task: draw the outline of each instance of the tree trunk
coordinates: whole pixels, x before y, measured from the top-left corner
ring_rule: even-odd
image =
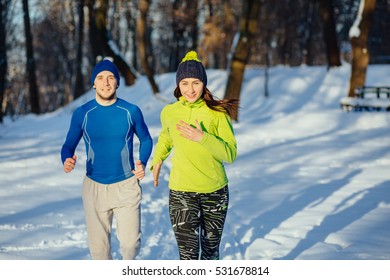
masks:
[[[24,24],[25,29],[26,47],[26,69],[28,77],[29,87],[30,100],[31,112],[36,114],[40,114],[40,110],[39,95],[35,71],[35,63],[33,45],[33,41],[30,24],[29,9],[28,4],[28,0],[23,0]]]
[[[352,47],[352,67],[350,81],[350,85],[348,95],[348,97],[355,97],[355,88],[361,87],[365,85],[366,73],[367,67],[369,63],[369,51],[367,45],[368,37],[370,26],[372,19],[372,15],[375,9],[376,4],[376,0],[361,0],[359,11],[356,19],[353,25],[350,30],[350,39]]]
[[[93,52],[96,58],[100,56],[104,57],[108,56],[113,58],[113,61],[124,78],[126,85],[133,85],[136,80],[136,76],[133,72],[130,66],[124,59],[121,53],[118,52],[118,49],[115,43],[111,38],[110,32],[107,30],[106,25],[107,11],[109,6],[108,4],[108,0],[98,0],[98,5],[94,5],[95,0],[90,0],[89,7],[89,11],[91,16],[90,21],[90,35]]]
[[[234,98],[239,100],[245,67],[249,60],[251,47],[253,43],[254,35],[256,34],[258,17],[260,9],[260,1],[252,0],[246,0],[243,4],[242,14],[240,26],[239,36],[237,44],[234,47],[231,63],[230,61],[230,66],[227,84],[224,97],[230,99]],[[238,121],[238,108],[232,113],[232,119]]]
[[[0,123],[2,123],[4,114],[3,108],[3,103],[5,95],[6,89],[6,80],[8,63],[7,59],[6,38],[6,26],[8,10],[10,5],[10,1],[6,1],[0,0]]]
[[[158,94],[159,90],[154,78],[154,72],[152,68],[149,63],[148,58],[149,56],[148,51],[150,48],[149,44],[150,40],[148,40],[147,31],[148,27],[147,26],[147,15],[149,8],[150,0],[140,0],[138,6],[140,14],[137,21],[137,31],[138,51],[140,55],[141,63],[143,68],[152,88],[154,94]]]
[[[83,77],[81,69],[82,61],[82,55],[84,32],[84,0],[81,0],[77,2],[78,8],[78,15],[79,19],[77,45],[76,65],[76,79],[74,85],[74,91],[73,95],[75,99],[79,97],[83,94],[84,94],[84,86]]]
[[[340,51],[337,37],[335,20],[334,15],[334,11],[333,0],[320,0],[320,11],[324,29],[324,36],[326,47],[328,67],[339,66],[341,65],[340,56]]]

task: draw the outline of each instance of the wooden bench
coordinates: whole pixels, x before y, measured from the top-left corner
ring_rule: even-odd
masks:
[[[343,110],[350,111],[382,111],[380,110],[390,111],[390,87],[379,86],[373,87],[375,86],[366,86],[355,89],[355,97],[346,97],[340,100],[340,105]]]

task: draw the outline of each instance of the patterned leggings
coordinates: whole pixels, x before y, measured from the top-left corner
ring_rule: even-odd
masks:
[[[169,198],[169,210],[170,218],[175,236],[177,241],[180,257],[181,260],[195,260],[199,259],[206,260],[215,260],[219,259],[219,247],[228,207],[229,196],[228,189],[228,185],[223,188],[211,193],[205,193],[183,192],[171,190]]]

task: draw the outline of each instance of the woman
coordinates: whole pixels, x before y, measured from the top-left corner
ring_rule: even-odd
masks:
[[[237,146],[229,114],[238,104],[237,100],[215,100],[207,87],[207,76],[204,67],[198,58],[196,52],[190,51],[184,58],[177,69],[176,80],[177,85],[174,94],[178,101],[163,108],[161,115],[162,129],[156,145],[152,165],[155,186],[158,186],[158,178],[162,164],[174,147],[169,185],[170,190],[169,201],[169,212],[180,255],[181,260],[193,259],[214,260],[219,259],[219,247],[228,206],[228,182],[224,167],[223,162],[231,163],[235,160],[237,153]]]

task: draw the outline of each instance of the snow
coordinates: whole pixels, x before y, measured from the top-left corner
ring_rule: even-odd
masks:
[[[327,71],[325,67],[274,67],[270,69],[269,98],[264,98],[264,69],[250,68],[245,71],[239,119],[234,125],[238,146],[238,158],[233,164],[226,164],[230,190],[230,206],[220,248],[222,260],[390,260],[390,116],[388,112],[345,112],[340,109],[339,102],[347,93],[351,65],[345,64]],[[85,143],[80,142],[77,152],[78,164],[72,173],[67,174],[63,172],[59,154],[74,109],[95,96],[92,90],[79,99],[60,110],[40,116],[28,115],[13,121],[7,118],[0,129],[0,260],[90,260],[81,197],[81,186],[85,171]],[[160,187],[154,188],[150,171],[142,182],[143,193],[142,208],[142,247],[139,260],[178,260],[178,254],[168,215],[168,178],[171,165],[169,158],[161,170]],[[122,84],[118,91],[118,96],[140,106],[155,143],[160,129],[159,114],[165,103],[174,101],[173,92],[175,81],[174,72],[156,76],[162,94],[154,97],[146,78],[142,75],[134,86],[127,87]],[[374,85],[386,85],[390,72],[390,65],[369,65],[366,84]],[[209,88],[215,95],[222,97],[227,77],[226,70],[208,70]],[[120,259],[119,245],[115,235],[115,222],[112,242],[114,259]]]

